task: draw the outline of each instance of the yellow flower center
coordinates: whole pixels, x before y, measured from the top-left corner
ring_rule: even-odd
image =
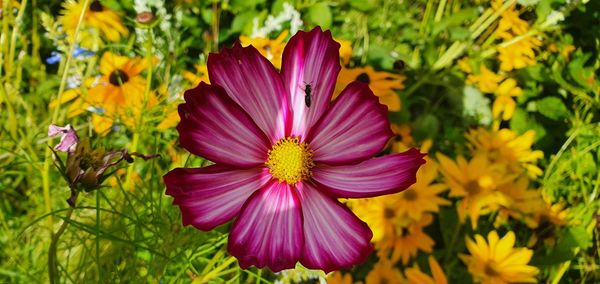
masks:
[[[308,149],[308,144],[303,142],[301,143],[297,137],[286,137],[277,141],[268,152],[268,159],[266,163],[272,176],[276,178],[281,182],[286,182],[293,185],[299,181],[306,179],[311,176],[310,170],[314,165],[312,160],[313,154],[313,150]]]

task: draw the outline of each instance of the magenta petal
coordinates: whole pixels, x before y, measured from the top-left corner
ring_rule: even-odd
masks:
[[[347,86],[333,104],[310,131],[307,140],[314,151],[314,161],[337,165],[360,162],[371,157],[383,149],[386,143],[393,134],[389,126],[387,115],[387,107],[379,103],[377,98],[368,87],[368,85],[358,82],[353,82]]]
[[[373,249],[370,243],[372,233],[368,226],[351,212],[348,208],[333,198],[321,192],[309,183],[297,183],[297,190],[301,199],[304,221],[304,233],[305,243],[300,262],[306,267],[313,269],[321,269],[328,273],[332,271],[350,267],[357,264],[364,262]]]
[[[358,198],[373,197],[381,195],[400,192],[416,182],[416,173],[420,166],[425,163],[424,155],[414,148],[400,154],[395,154],[367,160],[358,164],[337,166],[317,165],[312,171],[313,179],[334,196],[338,198]]]
[[[166,194],[174,197],[174,203],[180,207],[184,225],[192,225],[198,229],[208,231],[230,220],[239,213],[242,206],[253,192],[263,187],[271,177],[266,168],[236,169],[218,165],[213,165],[202,168],[179,168],[171,171],[163,177],[167,189]]]
[[[270,62],[259,53],[253,46],[243,47],[237,42],[231,49],[224,48],[220,53],[210,53],[207,64],[210,80],[213,84],[222,86],[228,95],[246,111],[258,126],[267,136],[270,142],[274,142],[280,138],[284,137],[287,129],[290,112],[288,97],[279,74]]]
[[[300,31],[290,39],[284,50],[281,73],[286,88],[290,95],[293,116],[292,135],[301,137],[305,136],[307,131],[321,116],[326,110],[329,105],[340,69],[339,44],[333,40],[330,31],[323,32],[319,26],[308,32]],[[311,93],[310,108],[306,104],[305,96],[307,88],[306,84],[310,84]]]
[[[285,269],[293,268],[299,259],[304,243],[301,206],[297,194],[287,183],[280,183],[272,181],[251,196],[244,206],[239,216],[234,223],[229,236],[228,251],[237,258],[241,267],[245,269],[253,265],[259,268],[267,267],[275,272]]]
[[[248,167],[262,165],[266,160],[268,150],[270,146],[268,140],[252,120],[239,106],[226,96],[223,90],[218,86],[212,86],[202,82],[196,88],[186,91],[185,96],[186,103],[179,106],[181,121],[177,128],[180,135],[180,142],[183,147],[192,153],[206,158],[220,164],[242,167]]]

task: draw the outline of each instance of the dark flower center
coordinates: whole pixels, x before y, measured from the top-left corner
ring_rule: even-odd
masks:
[[[417,199],[418,196],[415,190],[408,190],[403,193],[403,195],[404,199],[409,201],[413,201]]]
[[[117,70],[112,71],[109,76],[109,81],[112,85],[116,86],[120,86],[127,82],[129,80],[129,76],[124,71],[120,69],[115,69]]]
[[[498,276],[499,274],[489,263],[485,265],[484,269],[484,273],[489,276],[494,277],[494,276]]]
[[[396,214],[394,210],[390,208],[385,208],[384,211],[384,216],[386,219],[390,219],[394,218]]]
[[[464,188],[467,192],[469,195],[473,195],[478,194],[481,190],[481,189],[477,180],[470,180],[464,187]]]
[[[404,61],[402,60],[396,60],[393,64],[394,69],[399,70],[399,71],[404,69],[406,65]]]
[[[96,12],[102,12],[104,8],[102,4],[101,5],[100,1],[95,0],[97,1],[93,1],[90,5],[90,10]]]
[[[370,78],[367,73],[362,73],[356,77],[356,80],[364,83],[369,84],[370,82]]]

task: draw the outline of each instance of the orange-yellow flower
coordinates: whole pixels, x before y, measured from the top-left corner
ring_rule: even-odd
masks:
[[[349,68],[342,67],[336,85],[334,97],[340,94],[344,87],[349,83],[355,81],[359,81],[368,84],[370,88],[377,97],[378,95],[380,103],[381,103],[387,106],[389,111],[399,111],[401,108],[401,104],[400,99],[396,91],[404,89],[403,81],[407,78],[404,75],[391,73],[382,71],[376,71],[370,66],[365,67]]]
[[[508,206],[509,202],[508,198],[501,192],[497,190],[498,185],[511,181],[513,177],[510,175],[505,175],[501,166],[490,163],[486,156],[481,154],[477,155],[468,161],[461,156],[456,157],[456,162],[442,154],[438,153],[437,158],[440,164],[440,168],[445,177],[445,182],[450,188],[450,196],[461,197],[462,199],[457,207],[459,218],[463,221],[468,214],[473,228],[477,228],[477,221],[480,215],[488,214],[494,211],[498,210],[499,206]]]
[[[84,29],[80,29],[83,32],[81,41],[86,42],[86,37],[90,37],[89,32],[86,28],[98,29],[102,35],[111,42],[119,41],[123,37],[128,36],[129,32],[127,28],[122,24],[120,17],[116,12],[101,4],[101,2],[97,0],[91,2],[86,11],[83,19]],[[84,2],[80,0],[67,0],[63,5],[63,11],[60,20],[63,26],[63,28],[71,40],[74,40],[74,36],[80,16],[83,11],[83,6]],[[81,44],[82,46],[86,46],[85,44]]]
[[[398,196],[395,203],[398,214],[405,214],[414,220],[420,220],[426,212],[439,212],[439,207],[445,205],[450,205],[449,201],[439,196],[440,193],[447,190],[447,185],[440,183],[435,183],[438,173],[437,165],[434,161],[428,160],[426,164],[421,167],[417,172],[417,182],[406,190],[397,194]]]
[[[533,255],[533,251],[526,248],[515,248],[515,234],[511,231],[506,234],[501,240],[496,231],[492,231],[488,234],[487,241],[480,235],[476,235],[474,240],[466,237],[466,247],[471,255],[460,255],[461,260],[467,265],[469,271],[472,276],[474,281],[487,284],[514,283],[533,283],[537,281],[535,277],[539,271],[536,267],[527,265]]]
[[[542,174],[542,170],[536,165],[538,159],[543,158],[543,152],[539,150],[531,150],[533,144],[536,131],[530,130],[521,135],[519,135],[511,129],[504,128],[499,130],[488,130],[483,127],[468,131],[467,138],[470,144],[469,146],[474,154],[478,154],[485,155],[493,164],[502,164],[507,165],[509,170],[513,173],[520,174],[525,169],[529,176],[534,178]]]
[[[261,54],[271,62],[277,69],[281,68],[282,57],[283,51],[286,45],[285,41],[289,33],[289,30],[284,30],[274,39],[258,37],[253,38],[243,35],[240,36],[239,39],[242,46],[246,46],[253,45],[259,52]]]
[[[498,88],[499,84],[504,78],[503,76],[497,74],[490,70],[483,64],[480,67],[479,74],[475,75],[475,74],[468,75],[466,83],[469,84],[476,84],[481,92],[486,93],[492,93]]]
[[[401,272],[397,269],[389,259],[385,258],[380,258],[378,262],[374,266],[372,270],[368,273],[366,279],[366,284],[385,284],[383,283],[392,284],[399,284],[404,282]]]
[[[494,118],[502,118],[502,120],[507,120],[511,119],[514,113],[516,107],[516,103],[513,98],[522,95],[522,89],[518,87],[516,82],[513,78],[508,78],[502,82],[498,88],[495,92],[496,98],[494,102],[492,107],[492,111]]]
[[[448,282],[446,276],[438,263],[433,256],[429,256],[428,259],[429,265],[432,273],[432,277],[422,272],[416,264],[414,267],[405,269],[404,272],[408,281],[408,284],[447,284]]]
[[[148,98],[144,98],[146,84],[146,80],[141,76],[141,72],[145,70],[147,66],[144,60],[138,57],[131,58],[114,54],[110,52],[105,52],[102,57],[100,63],[100,71],[102,75],[95,84],[88,92],[86,100],[91,106],[100,107],[103,111],[102,115],[96,114],[92,117],[92,122],[96,131],[99,133],[105,134],[116,119],[121,119],[122,122],[129,126],[133,126],[143,111],[144,102],[148,106],[155,104],[156,100],[153,92],[149,92]]]

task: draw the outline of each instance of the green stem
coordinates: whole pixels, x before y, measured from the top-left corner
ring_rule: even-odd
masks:
[[[85,12],[82,12],[79,17],[74,36],[74,42],[72,42],[68,53],[63,72],[62,77],[57,96],[57,104],[52,117],[51,123],[56,123],[58,117],[61,104],[61,99],[66,85],[68,72],[73,52],[74,51]],[[46,147],[45,156],[42,172],[42,181],[44,201],[46,212],[51,212],[52,208],[50,192],[50,176],[49,176],[51,161],[51,151],[50,147]],[[47,225],[50,230],[52,239],[54,239],[54,235],[52,231],[53,222],[51,214],[47,220]],[[84,0],[82,11],[87,11],[87,7],[89,6],[89,0]],[[56,257],[49,251],[49,261]],[[55,266],[51,266],[49,262],[49,268],[55,269]],[[52,276],[54,271],[49,271],[50,275]],[[50,250],[53,249],[51,244]],[[49,139],[49,143],[53,139]]]
[[[96,261],[98,273],[99,280],[100,282],[101,276],[100,251],[100,233],[96,236],[95,244],[96,250]],[[100,190],[96,190],[96,229],[99,233],[100,232]]]
[[[148,28],[147,33],[147,37],[145,43],[145,59],[146,59],[148,68],[146,76],[146,83],[143,100],[142,109],[139,114],[137,118],[136,128],[133,135],[131,145],[129,150],[132,152],[136,152],[139,143],[140,137],[144,124],[144,113],[146,110],[149,98],[150,91],[152,86],[153,64],[153,56],[152,51],[153,43],[152,30]],[[134,168],[132,164],[127,170],[125,185],[125,189],[130,191],[133,190],[132,185],[132,176]]]
[[[16,46],[16,41],[19,34],[20,24],[22,23],[22,19],[24,15],[24,11],[26,10],[27,0],[21,0],[21,6],[18,13],[13,26],[9,48],[9,51],[6,63],[6,70],[8,77],[12,72],[12,68]]]
[[[75,208],[76,207],[70,207],[64,220],[57,232],[52,234],[52,236],[48,254],[48,265],[49,279],[51,284],[58,283],[60,278],[58,272],[57,249],[57,245],[60,238],[65,231],[68,225]]]
[[[444,13],[445,7],[447,3],[447,0],[441,0],[439,4],[434,18],[434,22],[439,22],[441,19]]]

